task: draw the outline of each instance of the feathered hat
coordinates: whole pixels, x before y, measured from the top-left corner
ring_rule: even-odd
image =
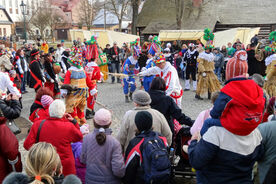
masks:
[[[151,46],[148,52],[153,56],[157,53],[161,52],[161,43],[156,35],[152,40]]]
[[[269,35],[269,39],[271,43],[269,47],[268,45],[265,49],[266,49],[266,51],[276,52],[276,31],[272,31]]]
[[[68,60],[72,65],[80,69],[81,68],[83,63],[82,56],[82,50],[77,48],[78,47],[73,47],[69,57]]]
[[[154,63],[157,64],[164,62],[166,62],[166,59],[164,54],[160,52],[161,53],[156,53],[156,54],[153,59]]]
[[[136,39],[135,41],[131,42],[130,43],[131,52],[133,56],[139,56],[141,53],[141,49],[139,45],[139,40]]]
[[[205,50],[209,49],[213,49],[214,47],[213,43],[214,37],[214,35],[209,28],[207,28],[204,30],[204,34],[203,39],[207,42],[204,48]]]

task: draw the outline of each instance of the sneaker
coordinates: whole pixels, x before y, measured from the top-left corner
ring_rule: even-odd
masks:
[[[126,94],[125,98],[125,102],[128,103],[130,102],[128,96]]]

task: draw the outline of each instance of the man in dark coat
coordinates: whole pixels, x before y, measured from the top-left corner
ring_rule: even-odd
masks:
[[[109,72],[114,73],[115,73],[116,70],[116,73],[120,73],[120,62],[119,55],[120,51],[119,47],[118,47],[116,42],[114,42],[113,46],[110,50],[111,60],[111,71]],[[115,81],[115,77],[113,75],[112,77],[112,83],[116,82]],[[120,80],[117,76],[117,83],[120,83]]]
[[[248,74],[251,76],[256,73],[262,75],[264,75],[264,67],[262,67],[262,65],[264,61],[261,61],[261,62],[256,59],[256,55],[255,50],[256,46],[253,45],[255,44],[251,44],[250,46],[250,50],[248,52],[247,50],[248,60]]]

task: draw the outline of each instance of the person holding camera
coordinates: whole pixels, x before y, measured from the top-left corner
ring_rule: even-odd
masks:
[[[1,184],[3,180],[9,173],[14,172],[21,172],[22,170],[22,166],[20,153],[18,149],[19,145],[18,141],[16,137],[6,124],[7,120],[10,119],[15,119],[19,117],[21,112],[21,107],[18,96],[14,94],[9,94],[5,99],[1,98],[0,101],[0,151],[1,149],[0,156],[0,182]],[[0,96],[2,97],[3,93],[0,89]]]

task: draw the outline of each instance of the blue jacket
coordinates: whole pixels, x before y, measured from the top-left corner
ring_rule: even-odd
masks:
[[[263,145],[261,144],[262,138],[261,134],[257,128],[250,134],[246,136],[240,136],[233,134],[222,127],[216,126],[211,126],[203,136],[199,142],[195,140],[192,141],[188,149],[189,158],[191,166],[200,172],[200,178],[202,183],[207,184],[253,184],[252,177],[252,171],[255,161],[260,159],[262,155],[263,151]]]
[[[136,60],[132,57],[134,56],[129,56],[131,57],[128,57],[123,66],[123,73],[126,74],[134,74],[134,70],[139,70],[138,60]]]

